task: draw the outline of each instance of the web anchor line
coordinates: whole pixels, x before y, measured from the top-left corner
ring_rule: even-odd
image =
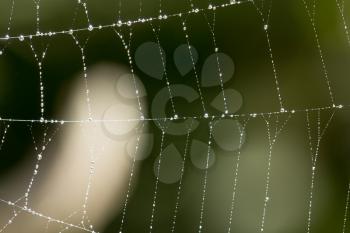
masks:
[[[170,121],[191,119],[206,120],[210,121],[214,119],[229,119],[241,117],[245,117],[249,116],[252,117],[272,115],[293,114],[311,112],[318,111],[337,110],[350,109],[350,104],[345,105],[339,104],[341,105],[328,106],[298,109],[280,111],[268,112],[259,112],[253,113],[255,112],[236,114],[212,115],[206,116],[208,117],[202,116],[182,116],[177,118],[171,117],[147,118],[141,118],[119,119],[112,119],[108,120],[96,119],[73,120],[51,119],[46,119],[42,120],[38,119],[26,119],[4,118],[0,118],[0,122],[30,123],[53,124],[62,124],[62,125],[67,123],[72,124],[91,124],[113,122],[118,122],[149,121]]]
[[[140,24],[148,22],[160,20],[164,20],[177,17],[181,18],[183,16],[189,15],[196,14],[200,12],[208,11],[217,9],[230,7],[238,5],[245,3],[250,3],[252,0],[247,0],[245,1],[231,1],[228,3],[217,5],[210,5],[206,8],[195,8],[191,10],[187,11],[180,12],[167,15],[160,15],[156,17],[152,17],[140,18],[133,20],[120,20],[116,23],[107,24],[95,26],[90,24],[86,27],[79,28],[73,29],[68,29],[60,31],[53,31],[41,32],[34,34],[16,35],[12,36],[8,35],[2,36],[0,37],[0,41],[6,41],[16,39],[25,38],[29,38],[31,39],[37,37],[50,37],[63,34],[70,35],[75,32],[88,31],[98,30],[110,28],[121,27],[121,26],[130,27],[136,24]]]

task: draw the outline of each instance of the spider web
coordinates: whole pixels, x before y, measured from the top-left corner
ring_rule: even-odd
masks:
[[[257,0],[237,1],[233,0],[222,3],[212,1],[197,3],[190,0],[186,3],[187,8],[170,13],[166,13],[164,1],[160,0],[155,4],[158,10],[153,16],[143,16],[148,3],[141,1],[136,4],[136,9],[131,18],[122,17],[123,7],[127,7],[127,3],[120,0],[116,2],[116,21],[104,24],[95,24],[91,18],[93,9],[87,1],[78,0],[75,6],[72,27],[54,31],[42,30],[41,6],[44,1],[36,0],[32,2],[35,12],[35,32],[13,34],[16,11],[16,0],[11,0],[9,6],[9,16],[5,35],[0,36],[1,46],[0,55],[7,60],[12,43],[20,43],[28,47],[32,53],[32,60],[36,64],[38,80],[36,93],[40,96],[38,104],[40,112],[37,118],[0,117],[2,128],[0,152],[5,145],[11,128],[19,124],[25,125],[29,130],[36,156],[31,176],[24,192],[15,201],[0,197],[0,201],[12,210],[7,222],[0,229],[3,233],[25,213],[47,221],[46,231],[50,231],[49,224],[55,223],[61,227],[61,232],[70,230],[95,233],[101,231],[94,227],[89,218],[88,206],[97,157],[96,145],[92,141],[88,148],[93,148],[89,154],[89,173],[83,199],[82,209],[74,212],[65,219],[46,215],[32,208],[30,204],[32,190],[38,179],[43,158],[49,156],[46,151],[60,129],[74,125],[83,127],[109,122],[121,124],[128,122],[141,122],[141,126],[134,131],[137,135],[134,153],[139,153],[141,133],[149,122],[160,128],[160,139],[155,166],[155,177],[152,186],[151,199],[144,223],[143,229],[151,233],[157,229],[156,219],[161,217],[157,212],[160,207],[162,191],[159,177],[162,168],[165,144],[172,139],[166,132],[171,122],[187,122],[186,133],[182,138],[184,144],[180,180],[176,183],[174,207],[168,222],[168,229],[172,232],[176,232],[182,207],[181,200],[185,188],[184,179],[187,172],[188,157],[195,119],[206,124],[207,148],[205,155],[205,168],[200,174],[199,199],[199,209],[194,210],[198,213],[192,220],[197,226],[191,230],[199,233],[211,230],[206,217],[211,183],[209,166],[213,144],[213,130],[218,122],[225,119],[233,119],[239,132],[239,145],[237,150],[233,152],[232,178],[228,179],[226,184],[232,187],[229,193],[229,203],[226,207],[225,225],[223,229],[228,232],[234,232],[233,224],[237,206],[240,182],[241,164],[245,134],[248,127],[258,121],[264,126],[267,140],[266,167],[263,177],[263,198],[259,201],[261,210],[254,229],[258,232],[269,231],[265,228],[269,217],[270,204],[274,201],[271,197],[273,166],[275,149],[284,130],[293,119],[302,119],[307,133],[306,141],[311,159],[310,175],[311,181],[307,193],[308,201],[305,205],[307,210],[305,218],[305,232],[312,232],[312,226],[316,180],[322,140],[337,114],[348,109],[350,104],[337,102],[332,80],[332,76],[329,70],[317,23],[317,9],[318,1],[314,0],[309,1],[301,0],[299,4],[303,7],[310,23],[314,42],[320,64],[321,74],[317,81],[326,85],[328,102],[321,106],[290,109],[280,84],[282,77],[279,73],[277,60],[273,51],[273,41],[271,35],[271,19],[273,1]],[[201,17],[205,19],[202,23],[208,28],[213,47],[209,49],[216,54],[221,51],[216,35],[217,19],[223,11],[229,11],[244,6],[254,10],[259,18],[267,47],[265,51],[272,71],[271,84],[279,107],[274,111],[231,113],[224,85],[222,65],[218,55],[216,55],[218,84],[224,111],[218,114],[212,113],[208,107],[208,97],[202,87],[200,75],[191,46],[193,33],[188,19]],[[88,60],[88,46],[91,33],[103,33],[111,30],[121,44],[130,71],[139,117],[124,119],[100,119],[95,117],[93,113],[94,104],[89,87]],[[46,88],[45,63],[50,50],[50,41],[57,38],[69,38],[79,51],[80,63],[84,88],[83,95],[87,113],[84,119],[60,119],[47,117],[46,98],[48,92]],[[149,26],[154,41],[158,45],[164,77],[161,84],[168,92],[170,103],[170,110],[168,116],[148,116],[137,81],[137,70],[134,60],[133,40],[137,40],[135,32]],[[172,83],[171,73],[167,66],[166,55],[162,49],[161,32],[163,25],[175,22],[187,47],[192,66],[192,86],[199,95],[198,107],[193,114],[185,114],[180,111],[181,107],[177,104]],[[135,182],[136,156],[131,163],[126,192],[122,191],[124,196],[120,213],[120,218],[116,232],[127,232],[128,215],[131,210],[130,201],[133,186]],[[343,31],[349,50],[350,42],[345,10],[345,1],[335,0]],[[346,232],[349,204],[350,182],[345,197],[342,218],[342,232]],[[70,222],[71,216],[82,213],[81,222]],[[85,26],[79,27],[75,26],[80,19],[78,14],[83,14]],[[34,130],[37,126],[43,131],[39,140]]]

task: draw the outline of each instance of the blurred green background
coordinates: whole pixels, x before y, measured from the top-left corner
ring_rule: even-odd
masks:
[[[274,0],[272,4],[269,29],[273,54],[278,74],[282,98],[286,109],[304,109],[331,105],[312,26],[302,0]],[[235,75],[225,86],[239,91],[243,98],[243,105],[238,113],[279,112],[279,106],[263,23],[252,3],[243,3],[217,10],[215,32],[218,48],[232,58],[235,64]],[[293,233],[306,232],[308,196],[311,172],[310,155],[307,137],[305,113],[299,113],[294,115],[283,132],[273,152],[271,191],[273,197],[268,209],[266,232],[278,232]],[[312,232],[325,233],[341,232],[342,228],[349,172],[349,109],[338,110],[321,144],[319,166],[316,180],[312,227]],[[39,119],[39,85],[36,62],[27,43],[16,40],[0,41],[0,48],[5,47],[0,59],[0,114],[1,118]],[[260,117],[249,121],[246,133],[246,141],[242,149],[242,160],[240,180],[232,226],[232,232],[259,232],[268,150],[268,144],[264,122]],[[335,0],[328,1],[318,0],[315,10],[315,22],[333,90],[336,104],[349,105],[350,46],[347,42],[342,20]],[[32,43],[38,48],[45,48],[46,43],[50,44],[44,66],[44,79],[46,94],[46,119],[60,119],[68,97],[64,94],[82,70],[80,52],[69,35],[55,35],[57,36],[32,38]],[[234,156],[217,148],[218,157],[208,174],[208,188],[204,219],[204,232],[226,232],[232,189],[233,176],[232,167]],[[160,132],[158,128],[151,122],[155,140],[152,155],[142,162],[138,180],[129,203],[125,232],[147,232],[150,219],[154,182],[153,164],[159,153]],[[193,232],[198,230],[203,177],[204,172],[187,163],[176,228],[176,232]],[[40,5],[40,32],[67,30],[71,28],[86,28],[88,23],[81,7],[74,0],[41,0]],[[86,54],[88,68],[101,63],[123,64],[128,67],[128,61],[121,43],[112,29],[77,32],[76,36],[82,40],[89,37]],[[133,0],[121,0],[121,4],[113,0],[88,0],[87,5],[91,24],[95,26],[109,24],[120,19],[138,19],[140,2]],[[193,73],[186,78],[180,77],[173,63],[172,53],[180,45],[186,43],[180,19],[172,18],[160,22],[161,27],[159,38],[167,58],[167,71],[171,83],[186,83],[194,88],[196,84]],[[31,141],[22,124],[13,124],[0,158],[0,180],[5,181],[7,175],[25,156]],[[210,31],[206,20],[212,21],[212,11],[205,11],[206,15],[199,13],[188,16],[187,25],[191,45],[197,49],[199,56],[197,67],[201,66],[214,49]],[[154,227],[154,232],[169,232],[175,205],[178,183],[168,185],[160,183]],[[35,5],[32,1],[16,0],[9,35],[36,34],[36,14]],[[151,25],[146,23],[133,26],[132,53],[144,42],[155,41]],[[136,73],[143,82],[147,91],[147,101],[151,103],[154,97],[165,83],[150,78],[137,69]],[[12,1],[8,0],[0,2],[0,36],[6,36]],[[168,14],[190,10],[189,2],[182,0],[162,2],[162,12]],[[141,17],[157,16],[159,9],[159,1],[143,0]],[[175,99],[175,103],[179,104],[185,115],[203,115],[199,101],[190,105]],[[121,215],[115,212],[115,219],[100,232],[118,232]],[[185,144],[185,137],[170,136],[165,138],[167,144],[173,142],[181,149]],[[208,102],[220,92],[219,86],[204,90],[204,97]],[[202,127],[191,135],[203,141],[208,140],[207,127]],[[201,8],[207,8],[209,1],[193,0],[194,6]],[[256,1],[258,6],[265,6],[263,13],[267,13],[269,1]],[[322,111],[322,123],[326,123],[331,111]],[[350,15],[350,7],[346,2],[344,16]],[[219,114],[213,109],[209,109],[210,114]],[[122,30],[127,36],[128,30],[123,26]],[[221,4],[225,1],[216,1],[211,4]],[[313,124],[317,118],[312,114]],[[307,1],[310,7],[314,1]]]

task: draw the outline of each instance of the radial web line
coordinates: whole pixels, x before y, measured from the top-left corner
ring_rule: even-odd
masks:
[[[198,228],[198,233],[201,233],[203,230],[203,221],[205,204],[207,193],[207,181],[208,177],[209,163],[211,151],[212,135],[213,125],[213,121],[209,122],[209,135],[207,152],[206,161],[205,171],[203,179],[203,184],[201,200],[200,216]]]
[[[335,102],[331,84],[328,73],[328,71],[324,57],[323,51],[321,45],[319,37],[319,34],[315,24],[316,0],[313,1],[312,8],[312,12],[310,12],[310,8],[307,3],[306,0],[302,0],[304,6],[310,21],[314,34],[314,36],[316,43],[319,55],[321,62],[323,73],[324,78],[326,82],[329,93],[330,99],[331,99],[331,103],[334,107],[335,103]]]
[[[309,195],[308,213],[307,224],[307,228],[306,233],[310,233],[311,228],[312,212],[313,201],[314,191],[315,182],[316,168],[319,155],[319,151],[320,143],[330,123],[333,118],[335,111],[333,111],[331,115],[323,129],[321,129],[321,112],[317,110],[317,138],[316,145],[313,145],[313,141],[312,143],[313,137],[311,132],[310,115],[308,111],[306,113],[307,131],[308,135],[309,147],[311,155],[311,165],[312,163],[311,181]]]
[[[237,122],[237,126],[239,130],[240,137],[238,150],[235,157],[234,156],[235,165],[233,171],[234,175],[233,184],[233,188],[231,200],[231,203],[229,211],[228,230],[226,232],[231,233],[232,222],[235,205],[237,191],[237,187],[239,179],[239,171],[241,152],[241,148],[243,144],[243,139],[245,134],[245,130],[248,123],[250,119],[249,115],[246,120],[243,122],[243,126],[240,126],[238,119]]]
[[[166,66],[165,57],[161,46],[159,37],[160,31],[160,25],[159,25],[157,30],[154,25],[150,22],[151,27],[155,38],[157,42],[157,45],[159,50],[161,61],[162,67],[164,74],[165,80],[169,95],[171,105],[174,118],[178,118],[175,108],[171,86],[168,76]]]
[[[283,129],[284,129],[288,122],[291,117],[291,114],[289,114],[284,122],[282,122],[281,126],[279,126],[280,120],[278,115],[275,116],[275,130],[274,135],[271,131],[271,115],[266,116],[262,116],[265,122],[267,130],[268,141],[269,145],[268,156],[267,168],[265,184],[265,194],[263,208],[260,227],[260,231],[263,232],[265,229],[265,223],[268,206],[268,203],[270,203],[270,192],[271,174],[272,154],[273,148],[276,142],[278,137]]]
[[[350,183],[349,181],[347,192],[345,206],[344,213],[343,224],[342,229],[342,233],[345,233],[346,231],[347,224],[348,212],[349,207],[350,191]]]
[[[142,131],[144,127],[145,123],[143,123],[140,129],[135,129],[137,135],[135,148],[134,155],[131,166],[130,171],[129,177],[128,186],[126,193],[122,211],[122,216],[119,229],[119,233],[122,233],[123,231],[124,224],[126,217],[127,209],[129,201],[131,189],[133,181],[135,170],[136,161],[139,150],[140,145],[139,144]]]
[[[190,136],[192,129],[193,124],[193,120],[192,120],[189,127],[188,128],[186,137],[186,141],[184,150],[184,154],[181,169],[181,173],[179,182],[177,190],[176,202],[175,207],[173,218],[172,217],[171,232],[174,233],[175,231],[176,223],[178,211],[180,207],[180,203],[179,205],[182,190],[183,188],[183,179],[185,170],[186,160],[187,160],[188,148]]]
[[[161,167],[161,163],[163,154],[164,138],[165,138],[166,126],[164,127],[163,128],[159,122],[158,122],[162,132],[161,137],[160,149],[159,156],[156,169],[156,178],[153,196],[151,215],[150,223],[149,228],[149,233],[151,233],[153,230],[154,219],[156,210],[157,198],[158,194],[159,180],[160,171]],[[164,123],[166,123],[165,121]]]

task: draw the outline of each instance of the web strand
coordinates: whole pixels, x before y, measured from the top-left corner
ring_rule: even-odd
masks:
[[[227,232],[230,233],[231,233],[231,228],[232,224],[233,214],[235,208],[235,204],[237,191],[237,187],[239,179],[239,172],[240,162],[241,152],[241,148],[243,144],[243,139],[245,135],[245,130],[248,123],[250,119],[250,116],[248,116],[248,118],[244,121],[243,126],[240,126],[239,122],[237,120],[237,126],[239,130],[240,137],[239,141],[239,145],[235,161],[235,166],[233,170],[234,174],[233,189],[232,193],[231,202],[229,213],[228,229]]]
[[[347,225],[348,211],[349,207],[350,191],[350,184],[349,182],[348,186],[346,198],[344,213],[343,224],[342,229],[342,233],[345,233],[346,231]]]
[[[335,105],[335,102],[331,84],[328,73],[328,71],[324,57],[323,53],[323,49],[322,49],[319,37],[319,34],[315,24],[316,1],[317,0],[313,1],[313,3],[311,7],[311,11],[310,12],[310,8],[307,3],[306,0],[302,0],[304,6],[310,21],[314,34],[314,36],[316,43],[320,59],[322,67],[324,79],[325,79],[329,93],[330,98],[332,106],[333,105]]]
[[[127,209],[131,193],[131,189],[133,182],[134,177],[137,154],[139,153],[140,141],[141,134],[145,124],[142,124],[141,128],[136,130],[137,135],[135,148],[134,155],[131,166],[130,171],[128,185],[123,206],[122,215],[121,221],[119,229],[119,233],[122,233],[126,217]]]
[[[268,207],[268,205],[270,201],[270,193],[271,173],[272,155],[273,147],[275,144],[279,135],[288,122],[291,116],[291,114],[289,114],[284,122],[282,122],[281,126],[279,126],[280,122],[279,115],[275,115],[275,131],[273,134],[271,127],[272,127],[271,120],[271,115],[265,116],[263,116],[266,126],[269,146],[268,155],[267,168],[265,184],[265,195],[264,199],[263,210],[261,220],[260,230],[262,233],[265,229],[265,223]]]
[[[209,122],[209,135],[207,152],[205,168],[203,180],[203,186],[202,191],[201,200],[200,217],[198,227],[198,233],[201,233],[203,230],[204,219],[203,221],[204,214],[204,211],[206,200],[207,195],[208,177],[209,162],[211,153],[211,149],[213,126],[213,122]]]
[[[159,156],[156,169],[156,179],[154,189],[152,205],[151,216],[149,228],[149,233],[151,233],[153,230],[154,220],[156,209],[158,192],[159,182],[159,177],[160,173],[161,165],[163,154],[163,150],[165,134],[165,128],[162,129],[161,139]]]
[[[180,203],[181,194],[183,187],[183,180],[185,171],[185,167],[188,154],[188,150],[190,135],[192,130],[193,122],[193,120],[187,130],[187,132],[186,139],[184,151],[183,161],[182,162],[180,178],[177,190],[176,202],[175,207],[174,214],[172,218],[171,231],[173,233],[175,232],[176,223],[179,209],[180,207]]]
[[[81,120],[71,120],[67,119],[63,120],[59,119],[44,119],[43,121],[39,119],[18,119],[4,118],[0,118],[0,122],[30,123],[51,124],[66,124],[64,123],[73,124],[93,124],[105,122],[105,123],[112,122],[122,122],[145,121],[155,121],[153,122],[162,121],[177,121],[189,119],[207,120],[208,121],[215,119],[228,119],[240,117],[245,117],[249,116],[253,117],[267,115],[282,115],[291,113],[292,114],[311,112],[318,111],[322,111],[349,109],[350,105],[339,105],[335,106],[331,106],[317,107],[301,109],[286,110],[282,112],[281,111],[271,112],[253,112],[237,114],[220,115],[202,116],[195,115],[191,116],[179,116],[176,120],[172,117],[168,117],[140,118],[118,119],[109,119],[107,120],[103,119]]]
[[[314,194],[315,178],[316,174],[317,162],[319,157],[319,153],[320,143],[330,123],[333,118],[335,112],[333,111],[331,115],[323,129],[321,129],[321,111],[317,110],[317,137],[316,146],[315,144],[314,146],[312,141],[313,137],[311,133],[310,114],[307,110],[306,114],[307,130],[308,134],[308,138],[311,156],[311,165],[312,163],[311,172],[311,180],[309,197],[308,212],[307,224],[307,228],[306,233],[310,233],[311,228],[312,214],[313,200]]]

